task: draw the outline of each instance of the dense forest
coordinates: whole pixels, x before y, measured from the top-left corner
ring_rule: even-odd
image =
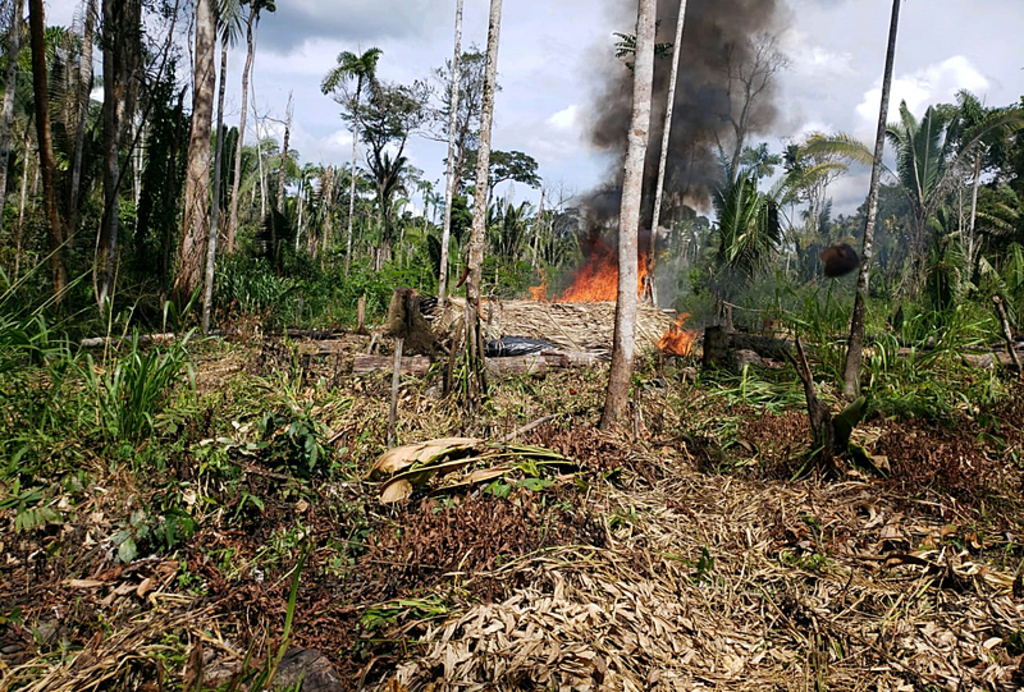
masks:
[[[324,164],[321,152],[296,150],[293,97],[266,110],[256,95],[260,33],[280,18],[274,0],[78,0],[71,26],[49,24],[43,0],[8,0],[0,10],[0,689],[9,690],[748,690],[1016,690],[1024,680],[1024,186],[1024,102],[994,103],[964,87],[918,110],[892,97],[902,3],[892,0],[879,72],[878,132],[870,142],[843,131],[780,132],[781,80],[787,70],[784,3],[755,0],[620,0],[632,19],[601,46],[610,69],[599,76],[587,143],[612,161],[606,181],[583,193],[543,174],[536,152],[491,147],[502,77],[501,0],[490,0],[487,36],[463,36],[463,0],[436,4],[455,20],[451,57],[404,84],[382,78],[389,51],[350,45],[312,87],[352,136],[347,160]],[[423,139],[447,145],[438,181],[413,165],[410,148]],[[855,206],[836,212],[836,188],[871,171]],[[229,56],[244,56],[237,109],[226,107]]]

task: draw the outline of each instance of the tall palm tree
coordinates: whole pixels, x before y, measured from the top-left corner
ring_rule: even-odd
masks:
[[[463,0],[456,0],[455,38],[449,101],[448,147],[446,165],[446,180],[444,216],[440,252],[438,299],[439,305],[442,309],[446,298],[449,260],[448,255],[451,232],[452,204],[454,195],[456,169],[455,150],[461,77],[461,44],[463,13]]]
[[[883,150],[886,136],[886,125],[892,77],[901,0],[893,0],[886,57],[882,84],[880,108],[869,188],[867,216],[862,246],[860,267],[844,371],[844,396],[852,401],[860,394],[860,375],[862,366],[864,333],[870,262],[872,256],[874,236],[877,214]]]
[[[0,233],[3,228],[3,210],[6,197],[7,177],[11,137],[14,119],[14,102],[18,61],[24,5],[24,0],[14,0],[10,5],[11,16],[8,32],[7,69],[2,110],[0,114]]]
[[[1017,109],[998,110],[988,114],[972,113],[968,110],[949,106],[929,107],[921,119],[916,119],[903,102],[900,108],[900,121],[888,127],[886,134],[897,153],[897,176],[902,188],[910,200],[913,214],[911,233],[916,259],[921,257],[932,218],[948,198],[954,187],[962,182],[964,171],[973,167],[980,176],[980,162],[986,138],[1024,127],[1024,111]]]
[[[637,246],[642,194],[644,164],[648,145],[653,87],[656,0],[639,0],[638,7],[636,57],[633,72],[633,98],[619,219],[618,256],[618,283],[611,369],[604,408],[600,424],[601,430],[608,430],[618,425],[626,410],[633,370],[637,299],[638,250]]]
[[[240,124],[235,156],[234,174],[228,224],[226,231],[226,251],[230,253],[235,251],[238,223],[239,188],[241,181],[241,167],[242,149],[246,130],[249,90],[249,80],[255,53],[256,34],[262,11],[276,12],[275,0],[242,0],[244,4],[249,4],[249,12],[246,23],[247,54],[242,76]]]
[[[367,50],[360,55],[347,51],[340,53],[337,57],[337,64],[324,78],[321,85],[322,93],[329,94],[336,91],[341,84],[354,79],[356,83],[352,109],[353,117],[351,176],[348,223],[347,228],[345,264],[345,275],[348,276],[351,261],[357,156],[357,149],[359,136],[360,116],[359,110],[362,91],[365,84],[369,83],[372,87],[376,82],[376,70],[378,61],[383,51],[375,47]]]
[[[29,17],[34,99],[36,106],[34,110],[43,187],[44,204],[47,217],[51,272],[55,303],[62,302],[67,281],[63,260],[64,233],[57,203],[56,176],[57,165],[54,152],[49,109],[44,105],[49,103],[44,9],[42,0],[29,0]]]
[[[172,291],[181,306],[188,302],[200,283],[209,228],[211,136],[215,82],[215,42],[216,24],[212,0],[196,0],[195,19],[195,62],[192,125],[187,157],[184,202],[183,230],[179,256],[180,265]]]

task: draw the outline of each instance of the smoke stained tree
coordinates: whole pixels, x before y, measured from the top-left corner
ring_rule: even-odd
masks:
[[[618,231],[618,283],[611,369],[600,428],[607,431],[617,426],[626,411],[633,369],[637,304],[638,240],[645,161],[649,137],[654,71],[656,1],[652,0],[639,0],[637,23],[637,44],[633,74],[633,104],[624,169]]]

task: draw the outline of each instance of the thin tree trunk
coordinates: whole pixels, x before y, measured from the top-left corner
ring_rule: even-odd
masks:
[[[295,252],[298,253],[300,248],[300,241],[303,229],[303,217],[304,189],[306,180],[303,174],[300,178],[297,194],[297,215],[298,213],[295,241]]]
[[[104,209],[96,244],[93,276],[95,296],[99,307],[103,310],[112,290],[119,219],[119,206],[117,189],[120,172],[119,160],[125,101],[125,86],[120,43],[115,35],[119,22],[124,20],[124,0],[104,0],[102,5],[103,17],[103,74],[104,100],[102,110],[103,134],[103,173]]]
[[[532,246],[532,268],[535,269],[539,267],[539,259],[538,255],[539,249],[539,240],[541,231],[541,227],[544,214],[545,191],[542,187],[538,210],[534,225],[534,236]]]
[[[353,136],[349,206],[346,239],[346,252],[344,266],[344,273],[347,278],[349,274],[351,261],[353,238],[353,221],[355,202],[356,180],[357,148],[359,133],[359,105],[363,80],[361,74],[357,79],[355,99],[353,125]]]
[[[9,163],[11,138],[14,119],[14,101],[17,71],[17,57],[20,51],[20,41],[24,0],[13,0],[10,7],[11,15],[8,36],[7,68],[2,113],[0,117],[0,235],[3,230],[3,211],[6,198],[7,174]]]
[[[501,20],[502,0],[491,0],[484,87],[481,110],[481,125],[477,161],[473,216],[469,246],[469,275],[467,285],[467,296],[466,347],[469,353],[471,372],[469,380],[469,405],[471,409],[477,408],[485,396],[487,387],[480,319],[482,268],[486,226],[488,178],[495,93],[495,85]]]
[[[139,119],[136,138],[135,139],[136,143],[131,151],[133,182],[133,202],[136,209],[140,205],[142,185],[142,175],[144,170],[147,132],[147,124],[143,118],[136,116]]]
[[[636,58],[634,69],[633,104],[624,172],[622,199],[620,210],[618,248],[618,283],[612,361],[605,405],[600,424],[601,430],[610,430],[618,425],[627,408],[633,369],[637,304],[638,256],[637,249],[644,165],[648,143],[653,85],[656,0],[640,0],[638,10]]]
[[[446,169],[446,182],[444,215],[441,246],[438,298],[438,305],[443,308],[446,298],[449,259],[448,257],[451,233],[451,223],[455,181],[455,150],[458,108],[460,92],[461,68],[461,46],[463,11],[463,0],[456,0],[455,41],[452,69],[452,82],[450,95],[449,136]]]
[[[881,171],[896,42],[901,0],[893,0],[887,51],[882,86],[880,109],[868,199],[868,208],[861,255],[861,260],[844,373],[844,396],[852,401],[859,395],[862,364],[866,306],[869,287],[869,272],[877,214]]]
[[[257,10],[250,5],[250,12],[247,23],[247,55],[242,75],[241,101],[241,111],[234,163],[234,171],[228,223],[226,231],[226,252],[231,253],[235,252],[238,223],[238,213],[239,191],[242,173],[241,169],[248,103],[248,83],[254,57],[254,32],[259,20],[259,15]]]
[[[977,154],[975,158],[974,175],[972,185],[972,193],[971,208],[968,232],[968,256],[969,266],[972,272],[974,268],[975,250],[975,233],[977,213],[977,206],[980,183],[981,161],[981,154]]]
[[[659,166],[647,255],[646,293],[652,304],[657,305],[657,288],[654,274],[657,263],[656,253],[662,202],[667,165],[668,148],[670,141],[674,103],[686,11],[686,0],[680,0],[674,43],[673,60],[670,75],[661,145]]]
[[[35,106],[34,110],[45,206],[48,229],[51,275],[56,303],[62,303],[67,280],[63,260],[64,235],[57,204],[56,175],[56,162],[53,146],[50,119],[45,37],[45,22],[43,0],[29,0],[29,14],[33,84]]]
[[[321,185],[323,189],[324,203],[325,208],[324,212],[323,235],[321,241],[321,256],[326,257],[328,243],[333,233],[333,207],[334,185],[334,171],[333,166],[328,166],[324,174]]]
[[[267,173],[264,167],[264,161],[260,123],[255,103],[255,88],[253,83],[252,88],[252,102],[254,123],[254,127],[257,141],[256,146],[259,180],[260,202],[260,218],[265,219],[267,212]]]
[[[211,154],[211,136],[215,82],[215,23],[212,0],[196,0],[195,72],[192,123],[187,160],[184,200],[184,217],[182,238],[179,255],[179,269],[172,292],[181,307],[186,304],[200,285],[210,221],[209,210]]]
[[[225,135],[223,120],[228,60],[228,41],[226,35],[221,35],[221,57],[218,90],[216,133],[212,203],[205,272],[205,282],[202,321],[203,333],[208,335],[210,324],[217,243],[219,238],[221,171]]]
[[[292,119],[292,95],[290,91],[286,113],[287,113],[281,153],[280,164],[277,177],[277,188],[276,207],[281,214],[284,214],[286,171],[288,161],[288,149],[290,141],[290,131]]]
[[[14,284],[19,280],[24,233],[24,223],[27,200],[29,161],[30,128],[26,126],[24,137],[20,191],[18,218],[15,240],[15,255]]]

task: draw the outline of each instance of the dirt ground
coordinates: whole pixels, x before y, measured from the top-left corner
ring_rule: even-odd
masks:
[[[54,501],[65,520],[33,531],[13,531],[14,509],[0,509],[0,614],[18,612],[0,623],[0,691],[228,689],[233,674],[272,655],[285,627],[290,585],[304,545],[311,548],[299,576],[292,646],[323,653],[341,690],[1014,690],[1024,688],[1024,607],[1021,482],[1014,460],[1024,440],[1021,390],[999,405],[999,445],[979,427],[875,418],[858,429],[858,441],[892,471],[887,479],[852,470],[842,479],[795,479],[810,438],[801,408],[759,409],[737,398],[715,397],[680,374],[685,363],[647,363],[642,370],[627,431],[611,436],[595,430],[606,372],[603,366],[500,381],[487,410],[469,425],[457,406],[436,396],[437,376],[402,381],[398,434],[403,444],[464,433],[496,440],[547,414],[556,417],[513,440],[557,451],[577,464],[576,472],[549,475],[541,486],[510,483],[503,494],[480,484],[384,506],[365,475],[384,447],[390,374],[353,377],[350,362],[366,340],[354,336],[334,341],[236,345],[207,349],[197,360],[198,406],[178,435],[160,481],[94,460],[93,483],[70,499]],[[304,479],[271,464],[267,447],[239,453],[256,436],[251,403],[258,398],[289,404],[323,426],[321,441],[331,449],[332,472]],[[196,531],[175,549],[120,562],[110,537],[136,509],[170,506],[171,494],[196,520]],[[231,440],[229,470],[214,474],[202,449]]]

